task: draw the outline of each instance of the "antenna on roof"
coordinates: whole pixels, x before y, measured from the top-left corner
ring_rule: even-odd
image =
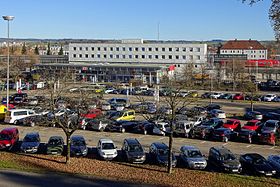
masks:
[[[157,27],[157,39],[159,42],[160,30],[160,22],[158,22]]]

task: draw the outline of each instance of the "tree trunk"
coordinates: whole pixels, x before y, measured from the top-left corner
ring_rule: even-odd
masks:
[[[173,120],[171,123],[171,131],[169,137],[169,145],[168,160],[168,173],[171,174],[172,172],[172,160],[173,160],[172,156],[173,140]]]
[[[70,134],[66,134],[66,140],[67,138],[66,143],[66,148],[67,146],[66,151],[66,164],[70,163],[70,153],[71,155],[70,148]]]

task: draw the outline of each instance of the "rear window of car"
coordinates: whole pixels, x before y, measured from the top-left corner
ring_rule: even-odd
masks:
[[[19,112],[14,112],[13,115],[16,116],[27,115],[27,111],[17,111]]]

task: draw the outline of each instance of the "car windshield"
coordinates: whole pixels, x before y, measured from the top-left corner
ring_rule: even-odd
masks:
[[[227,124],[231,125],[235,122],[231,120],[227,120],[226,123]]]
[[[61,145],[62,144],[62,140],[60,139],[52,139],[49,141],[49,145],[54,145],[52,146]]]
[[[267,122],[265,125],[265,127],[274,128],[275,127],[275,123],[273,122]]]
[[[139,145],[130,145],[129,147],[129,151],[134,152],[142,152],[143,150],[141,146]]]
[[[202,155],[200,151],[198,150],[189,150],[184,153],[187,154],[189,157],[194,158],[198,158],[202,157]]]
[[[0,134],[0,140],[11,140],[11,136],[7,134]]]
[[[235,160],[235,156],[232,154],[226,154],[222,155],[222,160]]]
[[[36,136],[26,136],[23,141],[26,142],[39,142],[39,138]]]
[[[115,147],[113,143],[102,143],[102,149],[106,150],[107,148],[107,150],[111,149],[115,149]]]
[[[255,123],[251,122],[247,122],[246,125],[247,126],[255,126]]]
[[[164,156],[168,155],[168,149],[159,149],[158,153],[160,153],[158,154]]]
[[[80,140],[72,140],[71,145],[74,146],[84,146],[85,144],[85,142]]]
[[[254,163],[257,164],[262,164],[266,161],[262,158],[257,158],[259,159],[254,160]]]

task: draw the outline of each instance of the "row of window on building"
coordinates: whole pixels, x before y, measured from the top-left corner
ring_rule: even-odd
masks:
[[[237,53],[238,54],[246,52],[247,51],[245,50],[246,51],[240,50],[222,50],[221,53],[231,53],[229,54]],[[256,51],[257,50],[248,50],[247,52],[250,53],[256,53]],[[265,53],[265,50],[258,50],[257,52],[260,53]]]
[[[109,54],[111,55],[103,54],[104,55],[98,54],[91,54],[91,56],[88,54],[73,54],[73,58],[94,58],[101,59],[101,58],[105,59],[109,58],[110,59],[147,59],[170,59],[183,60],[187,60],[187,56],[185,55],[117,55]],[[188,60],[200,60],[201,58],[201,56],[197,55],[189,55],[188,58]]]
[[[174,52],[172,51],[179,52],[188,52],[186,51],[193,52],[200,52],[201,50],[201,48],[197,47],[193,48],[195,47],[185,48],[187,47],[174,47],[176,48],[170,47],[73,47],[73,50],[76,51],[78,50],[83,51],[83,50],[87,51],[91,50],[92,51],[98,50],[96,51],[158,51],[167,52],[165,51]]]

